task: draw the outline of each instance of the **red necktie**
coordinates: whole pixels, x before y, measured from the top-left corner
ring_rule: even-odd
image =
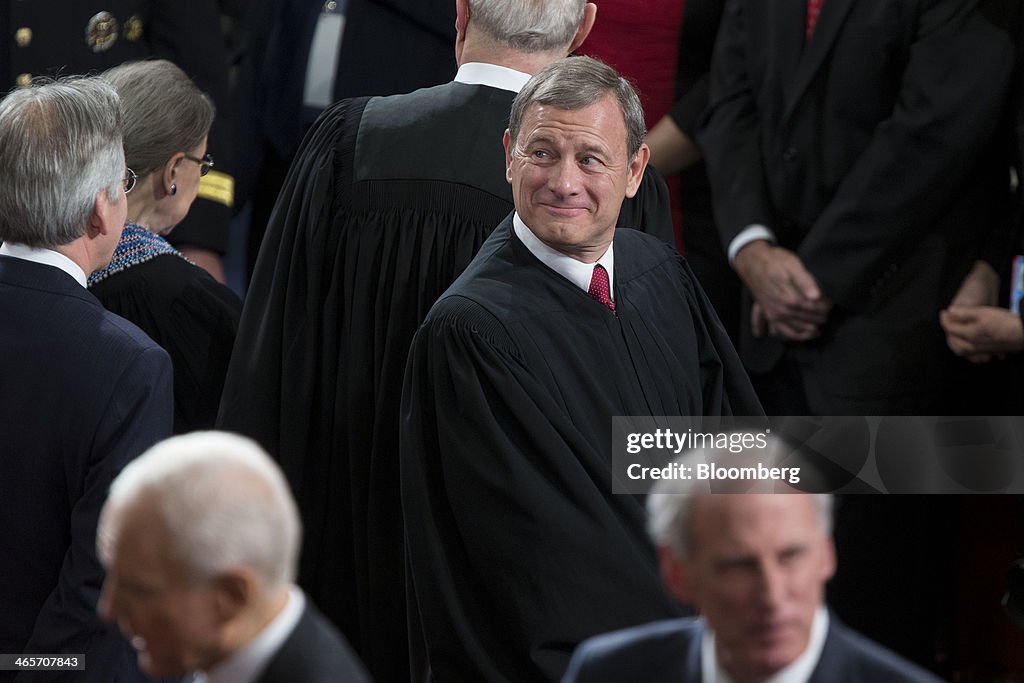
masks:
[[[599,264],[594,267],[591,281],[588,292],[591,297],[614,312],[615,306],[611,298],[608,274],[604,267]]]
[[[809,43],[814,33],[815,28],[824,0],[808,0],[807,8],[805,34],[806,40]]]

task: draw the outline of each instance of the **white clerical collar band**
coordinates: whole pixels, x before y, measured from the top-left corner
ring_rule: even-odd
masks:
[[[459,83],[475,85],[484,85],[518,93],[530,78],[528,74],[505,67],[493,64],[474,62],[470,62],[460,66],[454,80]]]

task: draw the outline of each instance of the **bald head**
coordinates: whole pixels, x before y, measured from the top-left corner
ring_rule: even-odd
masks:
[[[98,538],[101,557],[108,557],[118,537],[125,511],[142,500],[152,506],[169,533],[169,549],[193,576],[210,577],[239,566],[247,567],[268,586],[289,584],[295,577],[301,530],[297,509],[286,482],[277,465],[252,441],[235,435],[215,432],[199,432],[169,439],[155,446],[126,467],[112,484],[110,494],[101,514]]]

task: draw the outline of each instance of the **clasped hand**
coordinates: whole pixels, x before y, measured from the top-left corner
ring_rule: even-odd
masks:
[[[743,247],[735,257],[735,268],[752,293],[755,301],[751,311],[751,327],[755,338],[767,334],[791,341],[807,341],[818,336],[832,308],[832,302],[823,292],[814,278],[795,253],[762,240],[757,240]]]
[[[946,334],[948,346],[955,354],[975,363],[989,362],[994,357],[1002,357],[1005,353],[1024,351],[1024,326],[1019,316],[1005,309],[994,306],[998,297],[999,277],[985,261],[977,261],[962,283],[948,308],[940,312],[940,323]]]

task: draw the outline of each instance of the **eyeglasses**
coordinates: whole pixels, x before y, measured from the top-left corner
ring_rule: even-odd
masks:
[[[200,177],[206,176],[215,165],[212,155],[207,153],[200,159],[185,153],[184,155],[186,159],[190,160],[199,164],[200,166]]]
[[[131,169],[126,166],[126,173],[123,182],[123,186],[125,194],[130,193],[135,187],[137,180],[137,174]]]

